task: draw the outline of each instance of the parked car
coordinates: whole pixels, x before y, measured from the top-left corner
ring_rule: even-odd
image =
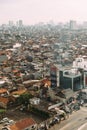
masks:
[[[2,130],[9,130],[7,128],[3,127]]]
[[[70,97],[67,101],[67,104],[69,104],[73,102],[74,101],[74,97]]]
[[[53,123],[55,124],[59,123],[59,119],[56,117],[53,118]]]
[[[75,111],[80,110],[80,105],[76,104],[74,107],[74,110],[77,110]]]
[[[9,121],[9,119],[10,118],[7,117],[3,118],[0,122],[1,123],[3,123]]]

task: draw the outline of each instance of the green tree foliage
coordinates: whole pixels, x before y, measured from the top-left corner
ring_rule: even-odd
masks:
[[[45,111],[39,109],[32,106],[31,105],[30,111],[35,114],[46,119],[50,117],[49,113]]]
[[[18,98],[19,103],[25,105],[26,107],[29,103],[29,98],[30,100],[33,96],[31,94],[27,93],[20,95],[19,100]]]
[[[5,109],[0,109],[0,119],[3,118],[4,114],[5,116],[6,110]]]

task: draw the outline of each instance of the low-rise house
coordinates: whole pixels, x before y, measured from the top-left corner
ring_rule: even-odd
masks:
[[[8,105],[9,101],[9,98],[0,97],[0,106],[1,108],[5,108],[6,109]]]
[[[6,82],[4,80],[0,80],[0,87],[3,87],[4,86]]]
[[[9,95],[9,93],[7,89],[1,88],[0,91],[0,97],[4,97]]]
[[[36,122],[31,118],[27,118],[23,119],[19,121],[12,125],[5,127],[7,130],[34,130],[37,126]]]
[[[87,89],[82,89],[80,93],[80,95],[81,99],[83,99],[86,103],[87,101]]]
[[[27,92],[27,89],[22,89],[24,90],[21,89],[16,91],[15,91],[10,94],[14,97],[15,97],[15,95],[18,97],[23,94]]]
[[[32,85],[36,83],[39,83],[41,81],[39,80],[26,80],[28,81],[24,81],[23,84],[25,87],[30,87],[28,86]]]
[[[0,54],[0,62],[3,62],[7,60],[7,56],[4,54]]]
[[[10,93],[6,90],[8,89],[0,89],[0,107],[2,108],[6,108],[4,109],[11,107],[11,104],[13,107],[15,104],[15,102],[18,97],[23,94],[27,92],[27,90],[26,89],[22,89],[15,91],[14,91]],[[12,105],[12,104],[13,104],[14,105]]]
[[[5,73],[11,73],[11,69],[12,71],[11,67],[4,67],[3,70]]]
[[[30,100],[30,104],[35,105],[36,105],[40,104],[40,98],[33,98],[31,99]]]

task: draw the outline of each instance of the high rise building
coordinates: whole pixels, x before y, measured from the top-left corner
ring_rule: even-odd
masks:
[[[50,73],[51,83],[51,87],[54,88],[59,86],[59,72],[58,67],[54,66],[56,65],[51,65],[50,68]]]
[[[74,70],[60,70],[59,76],[60,74],[59,78],[60,88],[62,88],[66,89],[70,88],[74,91],[81,89],[82,89],[82,76],[80,72],[76,69]]]
[[[11,28],[14,24],[13,21],[9,21],[9,23],[8,23]]]
[[[84,88],[87,88],[87,71],[84,71]]]
[[[23,25],[23,21],[21,20],[19,20],[19,27],[22,27]]]
[[[83,24],[83,28],[86,29],[87,29],[87,22],[86,20]]]
[[[16,23],[17,28],[19,25],[18,20]]]
[[[74,62],[73,60],[73,67],[79,69],[79,68],[84,70],[87,71],[87,56],[81,56],[77,58],[76,58]]]
[[[23,22],[24,21],[20,20],[16,22],[16,26],[21,28],[22,26],[23,28]]]
[[[77,25],[76,21],[71,20],[70,23],[70,29],[73,30],[77,29]]]

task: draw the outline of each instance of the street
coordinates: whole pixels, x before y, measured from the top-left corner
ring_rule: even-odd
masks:
[[[53,126],[50,130],[87,130],[87,123],[86,125],[87,121],[87,108],[85,107],[80,107],[82,108],[78,111],[72,113],[67,120],[61,121],[61,123]]]

